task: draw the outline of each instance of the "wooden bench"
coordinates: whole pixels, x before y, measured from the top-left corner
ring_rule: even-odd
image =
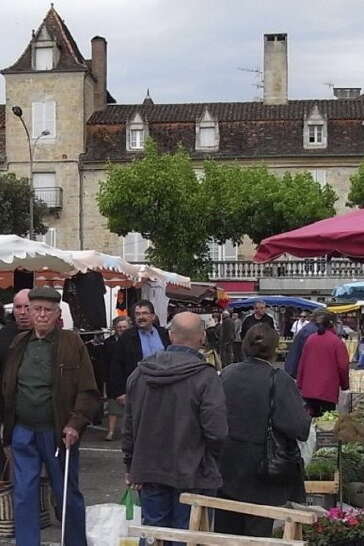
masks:
[[[138,537],[149,539],[154,539],[153,546],[163,546],[164,540],[183,542],[211,546],[303,546],[307,544],[302,541],[279,539],[249,537],[209,532],[186,530],[159,527],[143,526],[130,526],[129,531],[129,536]]]
[[[302,540],[302,524],[311,524],[317,521],[318,517],[317,514],[302,510],[294,510],[289,508],[269,506],[230,500],[187,493],[183,493],[180,497],[180,502],[191,505],[190,524],[188,529],[206,531],[209,529],[208,510],[209,508],[226,510],[234,512],[284,521],[284,533],[283,538],[289,540]]]
[[[186,542],[187,546],[204,545],[246,546],[274,546],[303,546],[307,543],[302,541],[302,524],[312,524],[318,520],[317,514],[301,510],[253,504],[187,493],[183,493],[180,497],[180,503],[191,505],[190,521],[188,530],[143,526],[129,528],[129,535],[147,538],[155,539],[155,545],[161,546],[164,540]],[[279,539],[252,537],[215,533],[210,531],[208,509],[219,509],[284,521],[284,534],[283,539]]]

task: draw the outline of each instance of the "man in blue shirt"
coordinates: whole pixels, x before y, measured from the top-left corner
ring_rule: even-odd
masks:
[[[164,350],[170,343],[168,332],[165,328],[154,325],[155,318],[154,305],[148,300],[141,300],[135,304],[133,311],[133,317],[135,322],[135,326],[125,331],[121,336],[115,346],[111,363],[110,378],[111,397],[115,399],[122,405],[125,403],[126,383],[127,379],[136,367],[138,362],[153,355],[159,351]]]

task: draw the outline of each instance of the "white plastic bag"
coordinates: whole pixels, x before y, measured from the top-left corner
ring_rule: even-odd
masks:
[[[305,467],[309,465],[313,457],[314,452],[316,448],[316,440],[317,442],[316,433],[316,426],[311,422],[310,430],[308,438],[305,442],[298,441],[298,444]]]
[[[128,524],[126,520],[126,514],[125,507],[115,503],[101,504],[86,507],[86,533],[88,546],[119,546],[120,537],[126,536],[128,531]]]

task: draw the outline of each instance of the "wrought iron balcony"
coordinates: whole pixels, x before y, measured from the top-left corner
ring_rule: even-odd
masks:
[[[41,188],[34,188],[35,197],[41,200],[46,203],[49,209],[62,209],[63,205],[63,189],[60,187],[45,187]]]
[[[344,259],[335,259],[329,260],[317,258],[318,259],[290,260],[278,260],[263,264],[250,261],[215,261],[212,263],[210,276],[210,280],[256,280],[264,278],[284,278],[288,279],[311,278],[317,279],[321,278],[356,279],[364,278],[364,263],[356,262]]]

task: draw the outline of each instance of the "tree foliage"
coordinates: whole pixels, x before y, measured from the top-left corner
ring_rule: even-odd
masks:
[[[238,243],[246,234],[256,243],[267,236],[289,230],[335,214],[334,205],[337,197],[330,186],[321,187],[307,172],[277,176],[261,165],[245,168],[235,164],[226,165],[212,161],[205,162],[203,176],[199,179],[194,171],[192,160],[182,148],[172,154],[159,154],[154,141],[147,141],[144,157],[126,166],[109,165],[106,179],[100,183],[98,202],[101,213],[107,218],[110,230],[120,235],[124,235],[133,230],[151,240],[153,246],[148,249],[148,258],[155,264],[168,269],[193,276],[200,275],[208,263],[208,242],[224,243],[228,238]]]
[[[25,236],[29,231],[30,214],[29,209],[29,205],[31,193],[29,182],[27,178],[18,178],[12,173],[0,175],[0,234],[15,234],[19,236]],[[47,232],[47,227],[43,222],[43,218],[48,212],[47,204],[34,197],[34,233],[39,234],[43,234]]]
[[[359,206],[359,208],[364,208],[364,162],[359,167],[358,172],[350,177],[350,183],[351,181],[350,190],[348,196],[348,201],[346,204],[350,207]]]

